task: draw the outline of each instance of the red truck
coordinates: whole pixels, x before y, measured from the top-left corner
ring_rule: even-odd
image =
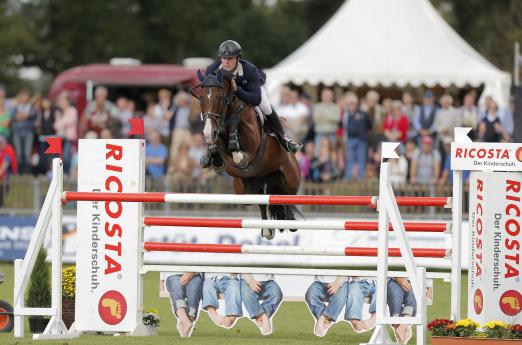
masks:
[[[61,73],[53,80],[49,96],[53,101],[61,91],[68,91],[71,100],[76,106],[80,115],[82,115],[88,101],[92,99],[94,87],[101,84],[109,89],[109,99],[114,101],[119,96],[125,96],[139,103],[145,93],[151,93],[155,95],[158,89],[165,88],[175,91],[188,88],[197,84],[196,68],[187,67],[180,65],[158,64],[128,64],[124,65],[114,64],[91,64],[72,68]]]

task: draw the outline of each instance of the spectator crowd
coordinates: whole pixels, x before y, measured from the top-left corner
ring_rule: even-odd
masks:
[[[475,141],[496,142],[510,142],[514,130],[513,115],[515,103],[511,100],[508,108],[500,109],[493,98],[486,96],[484,107],[478,108],[475,91],[468,92],[459,103],[450,94],[444,94],[437,100],[431,90],[426,90],[417,104],[411,93],[404,92],[401,99],[382,99],[374,89],[361,98],[350,91],[336,98],[333,88],[322,88],[319,102],[314,104],[307,95],[289,87],[284,87],[281,92],[281,102],[276,106],[278,114],[285,119],[284,124],[289,135],[304,143],[304,148],[297,156],[303,180],[322,183],[342,180],[346,181],[372,179],[378,172],[380,160],[379,144],[383,141],[400,141],[401,159],[393,161],[392,178],[395,184],[419,184],[442,185],[451,180],[449,152],[455,126],[473,127],[471,135]],[[144,95],[144,110],[137,109],[135,100],[122,96],[110,102],[107,88],[98,85],[93,97],[81,115],[65,91],[52,100],[21,89],[13,100],[7,98],[5,88],[0,85],[0,183],[4,185],[9,176],[15,174],[49,174],[51,160],[45,156],[46,138],[60,136],[63,140],[64,172],[75,178],[78,164],[77,149],[78,138],[126,138],[129,131],[129,118],[140,117],[144,118],[147,174],[156,179],[167,177],[174,183],[181,184],[197,181],[203,182],[214,174],[211,170],[199,168],[199,158],[207,148],[203,139],[199,105],[196,100],[183,90],[173,94],[169,89],[161,89],[157,93]]]
[[[470,135],[474,141],[493,142],[511,142],[514,129],[514,100],[510,99],[509,108],[500,109],[493,97],[485,97],[484,108],[477,107],[476,92],[470,91],[464,97],[459,107],[451,95],[445,93],[437,100],[431,90],[426,90],[418,105],[409,92],[404,92],[401,99],[380,99],[380,95],[374,90],[370,90],[360,99],[355,93],[347,92],[336,100],[332,88],[323,88],[319,103],[312,104],[306,95],[299,95],[298,91],[287,87],[282,90],[281,101],[277,113],[286,118],[287,128],[291,135],[304,143],[304,151],[297,154],[302,176],[305,180],[322,183],[343,180],[348,181],[360,181],[377,177],[380,161],[380,143],[384,141],[400,142],[401,159],[392,161],[392,180],[395,185],[408,184],[443,185],[451,181],[450,152],[454,128],[460,126],[473,128]]]

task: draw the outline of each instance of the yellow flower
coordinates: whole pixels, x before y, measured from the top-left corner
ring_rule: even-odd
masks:
[[[468,318],[467,319],[463,319],[456,322],[456,326],[467,327],[479,328],[479,324],[472,320]]]
[[[70,298],[74,298],[75,296],[75,286],[76,274],[76,270],[75,266],[71,266],[64,269],[63,268],[62,275],[62,293],[63,297]]]
[[[494,321],[490,321],[484,324],[483,327],[483,328],[487,328],[492,329],[496,327],[500,327],[506,329],[508,328],[507,324],[501,321],[496,320]]]

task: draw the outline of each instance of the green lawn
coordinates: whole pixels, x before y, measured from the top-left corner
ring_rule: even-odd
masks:
[[[372,332],[362,335],[356,334],[347,323],[341,322],[333,326],[326,337],[322,338],[315,337],[312,332],[313,320],[304,302],[284,302],[274,319],[274,331],[272,335],[265,337],[261,336],[258,330],[249,320],[241,319],[232,330],[227,330],[214,326],[205,312],[199,319],[191,339],[180,338],[176,329],[175,320],[170,309],[170,303],[168,299],[159,297],[158,289],[159,273],[148,273],[144,280],[145,291],[144,298],[144,304],[146,308],[154,307],[158,309],[162,318],[161,324],[157,336],[147,337],[81,336],[78,340],[44,341],[36,342],[31,340],[26,320],[26,336],[22,339],[14,338],[12,334],[0,334],[0,344],[28,344],[32,343],[53,344],[94,344],[98,345],[107,344],[188,344],[192,345],[231,344],[245,345],[256,344],[292,344],[296,345],[313,344],[341,344],[345,345],[358,344],[369,340]],[[449,318],[450,294],[449,284],[436,279],[434,289],[434,304],[428,308],[428,319],[441,318]],[[6,274],[6,282],[0,286],[0,298],[12,303],[13,297],[13,271],[12,264],[0,263],[0,270]],[[463,275],[463,283],[462,309],[465,314],[467,275]],[[410,344],[415,344],[415,338],[411,338]],[[428,344],[432,343],[428,336]]]

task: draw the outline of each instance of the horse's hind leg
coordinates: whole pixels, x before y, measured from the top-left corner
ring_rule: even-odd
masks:
[[[263,178],[233,178],[233,184],[236,194],[264,194],[265,182]],[[261,231],[261,235],[266,239],[273,239],[275,235],[275,230],[271,229],[263,228]],[[267,205],[262,205],[258,205],[260,210],[261,216],[263,220],[267,220]]]
[[[275,229],[263,228],[261,230],[261,234],[263,238],[270,240],[274,238],[275,236]],[[267,205],[259,205],[260,210],[262,219],[265,220],[269,219],[268,218],[267,213]]]

